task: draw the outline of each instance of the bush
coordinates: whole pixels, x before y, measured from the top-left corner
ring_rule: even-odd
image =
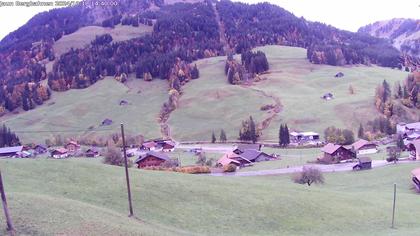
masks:
[[[124,158],[121,153],[116,147],[108,146],[107,150],[105,154],[104,163],[106,164],[120,166],[124,166]],[[133,164],[131,160],[128,160],[128,165],[130,168]]]
[[[237,166],[233,164],[229,164],[223,167],[223,172],[235,172],[237,167]]]
[[[198,174],[211,173],[210,168],[206,166],[195,166],[177,167],[166,168],[163,166],[153,166],[149,167],[146,167],[143,169],[148,170],[169,171],[177,172],[181,173],[192,174]]]
[[[304,184],[308,184],[309,187],[312,183],[319,184],[317,183],[322,184],[324,183],[324,178],[322,172],[318,169],[311,167],[308,168],[304,167],[302,172],[296,173],[292,178],[295,183]]]

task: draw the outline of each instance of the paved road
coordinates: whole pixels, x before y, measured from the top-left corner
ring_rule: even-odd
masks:
[[[335,172],[352,171],[352,167],[357,163],[343,163],[341,164],[324,165],[318,164],[310,164],[302,166],[298,166],[294,167],[277,169],[268,170],[250,171],[245,172],[223,173],[213,173],[208,175],[215,176],[260,176],[273,175],[288,174],[302,171],[303,167],[314,167],[319,169],[323,172]],[[372,168],[376,168],[395,164],[393,162],[389,163],[384,160],[372,160]],[[407,161],[399,161],[398,164],[407,163],[412,163],[415,161]]]
[[[219,144],[221,145],[215,144],[180,144],[175,148],[178,149],[184,149],[188,150],[197,148],[201,148],[204,152],[225,153],[229,151],[233,151],[236,146],[236,144]]]

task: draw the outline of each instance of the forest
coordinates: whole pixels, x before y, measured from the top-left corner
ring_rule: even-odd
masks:
[[[366,34],[344,31],[321,23],[308,21],[303,18],[298,18],[289,12],[280,7],[267,3],[262,3],[251,5],[243,3],[236,3],[226,0],[222,0],[216,5],[225,26],[228,42],[231,48],[237,53],[241,53],[257,46],[271,44],[300,47],[308,49],[307,54],[308,59],[313,63],[318,64],[340,65],[351,64],[376,64],[387,67],[398,67],[400,60],[400,54],[397,49],[393,48],[391,44],[385,40],[372,37]]]

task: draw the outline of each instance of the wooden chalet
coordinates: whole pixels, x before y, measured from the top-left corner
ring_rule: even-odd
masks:
[[[169,156],[161,152],[157,152],[151,151],[143,155],[138,158],[135,162],[138,166],[138,168],[142,168],[154,166],[160,166],[164,163],[171,160],[170,159]]]
[[[360,139],[348,147],[348,149],[352,149],[353,148],[356,152],[356,153],[360,155],[377,153],[378,151],[378,145],[372,142],[362,139]]]
[[[79,150],[81,146],[75,141],[71,141],[69,142],[65,145],[65,149],[67,149],[67,151],[72,153],[77,151]]]
[[[358,158],[359,162],[354,167],[353,165],[353,170],[360,170],[371,169],[372,167],[372,160],[368,157],[363,156]]]
[[[408,144],[408,150],[410,154],[409,153],[410,158],[417,160],[420,160],[420,139],[416,139]]]
[[[412,180],[418,192],[420,192],[420,168],[418,168],[411,171],[412,176]]]
[[[85,155],[87,157],[99,157],[100,154],[98,149],[96,148],[88,148],[90,149],[86,150]]]
[[[40,145],[36,145],[34,149],[35,153],[38,154],[42,154],[47,152],[48,150],[46,146]]]
[[[141,147],[142,150],[155,151],[157,147],[157,143],[153,141],[147,141],[149,142],[144,142]]]
[[[241,152],[240,156],[252,162],[260,162],[265,161],[276,160],[277,158],[273,156],[267,154],[263,152],[252,149],[246,149],[242,154]]]
[[[161,144],[162,148],[162,151],[165,152],[171,152],[175,150],[175,142],[171,141],[165,141]]]
[[[261,144],[239,144],[233,151],[234,153],[239,154],[243,153],[246,150],[255,150],[260,151],[262,146]]]
[[[10,157],[15,156],[19,153],[23,151],[23,146],[15,146],[13,147],[6,147],[0,148],[0,157]]]
[[[323,156],[317,159],[322,163],[329,164],[333,163],[337,163],[346,160],[352,159],[356,157],[356,154],[354,153],[349,149],[348,149],[341,145],[338,145],[331,143],[326,144],[321,150],[323,152]]]
[[[249,160],[240,155],[233,152],[227,152],[229,153],[225,153],[217,162],[218,167],[219,166],[223,166],[229,161],[225,159],[227,159],[234,160],[233,164],[239,164],[237,165],[241,167],[245,166],[252,165],[252,162]]]
[[[51,157],[56,159],[67,158],[69,155],[68,150],[65,148],[58,148],[51,151]]]

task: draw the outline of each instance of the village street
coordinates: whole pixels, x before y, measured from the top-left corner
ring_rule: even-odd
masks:
[[[214,173],[208,175],[215,176],[264,176],[271,175],[288,174],[302,171],[303,167],[313,167],[318,169],[323,172],[337,172],[352,171],[353,166],[357,163],[342,163],[340,164],[333,164],[329,165],[317,164],[310,164],[302,166],[298,166],[286,168],[268,170],[246,171],[248,172]],[[377,168],[391,165],[395,164],[392,162],[388,162],[385,160],[372,160],[372,168]],[[399,164],[403,164],[416,162],[409,160],[403,160],[396,163]]]

